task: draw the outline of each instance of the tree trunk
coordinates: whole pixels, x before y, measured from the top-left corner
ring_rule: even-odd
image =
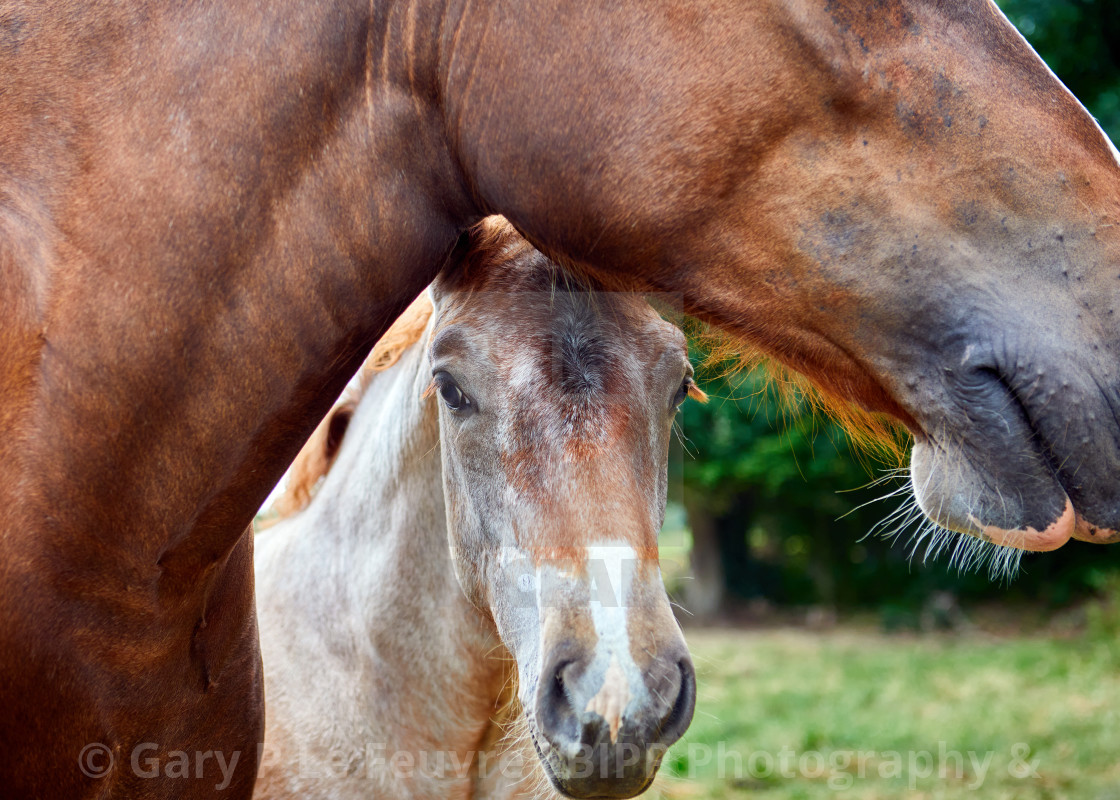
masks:
[[[711,513],[705,497],[697,495],[686,490],[684,500],[688,523],[692,536],[692,546],[690,554],[690,579],[683,584],[683,605],[697,620],[707,620],[713,618],[723,609],[726,593],[726,579],[721,559],[716,519]]]
[[[746,536],[753,509],[753,497],[746,493],[736,494],[723,512],[713,513],[711,499],[705,495],[685,490],[684,503],[693,540],[690,562],[693,580],[687,582],[684,594],[685,607],[699,619],[708,619],[723,611],[734,596],[741,599],[754,597],[762,593],[758,583],[758,564],[751,555]]]

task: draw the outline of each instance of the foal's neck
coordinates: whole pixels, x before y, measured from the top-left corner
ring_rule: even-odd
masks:
[[[365,752],[367,760],[406,752],[416,765],[425,757],[430,767],[399,775],[384,767],[374,778],[378,796],[450,796],[467,794],[475,777],[469,758],[493,739],[492,720],[497,714],[507,669],[491,620],[468,603],[457,582],[448,550],[439,444],[439,424],[434,401],[420,399],[426,385],[422,343],[407,351],[399,364],[376,377],[355,412],[337,459],[311,505],[302,514],[259,537],[258,571],[262,583],[288,582],[282,590],[263,585],[259,597],[299,598],[286,607],[262,614],[262,640],[267,660],[273,631],[264,629],[280,619],[289,631],[303,619],[315,638],[315,666],[304,678],[280,677],[295,684],[314,677],[333,732],[349,740],[344,746]],[[338,697],[352,698],[352,707],[338,715]],[[284,734],[312,740],[317,734],[304,729]],[[268,685],[270,713],[277,688]]]

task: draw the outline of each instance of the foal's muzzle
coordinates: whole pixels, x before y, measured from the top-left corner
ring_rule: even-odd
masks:
[[[576,657],[570,644],[556,648],[542,673],[536,699],[537,749],[556,788],[572,798],[629,798],[641,793],[651,784],[665,752],[686,731],[693,714],[696,694],[695,673],[683,641],[678,646],[670,645],[649,663],[641,676],[642,690],[632,693],[624,686],[611,697],[603,698],[612,692],[611,679],[589,674],[591,654]]]

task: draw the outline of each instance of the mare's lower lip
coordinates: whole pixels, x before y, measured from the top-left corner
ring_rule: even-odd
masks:
[[[1120,541],[1120,531],[1097,526],[1090,523],[1078,514],[1072,537],[1078,540],[1096,544],[1109,544]]]
[[[1028,551],[1043,552],[1054,550],[1065,544],[1075,532],[1076,516],[1071,502],[1067,497],[1065,509],[1058,519],[1042,531],[1029,527],[1017,530],[1006,530],[992,525],[984,525],[970,514],[969,519],[986,539],[998,545],[1012,547]]]

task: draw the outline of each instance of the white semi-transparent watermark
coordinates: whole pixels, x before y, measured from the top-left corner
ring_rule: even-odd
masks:
[[[911,750],[795,750],[786,746],[776,751],[733,749],[721,741],[714,746],[693,742],[673,750],[679,776],[686,778],[703,776],[720,780],[742,780],[748,778],[763,780],[802,778],[827,781],[829,788],[838,791],[852,788],[858,780],[877,779],[904,779],[911,790],[916,789],[919,782],[930,780],[965,782],[968,789],[980,789],[995,770],[1005,770],[1009,777],[1021,780],[1040,778],[1037,771],[1039,761],[1027,743],[1014,743],[1006,752],[951,749],[947,742],[939,742],[933,749]]]
[[[99,743],[89,743],[79,753],[78,765],[84,775],[97,780],[122,769],[137,778],[209,782],[217,792],[229,788],[238,770],[252,769],[258,762],[262,771],[278,769],[307,778],[354,781],[425,777],[443,780],[479,775],[515,783],[532,778],[540,769],[535,756],[513,748],[476,751],[404,750],[383,742],[333,750],[296,748],[292,752],[261,744],[248,760],[241,751],[163,749],[154,742],[143,742],[126,751]],[[824,780],[832,791],[850,790],[859,781],[874,779],[905,780],[910,789],[930,780],[962,782],[973,791],[999,772],[1018,780],[1038,779],[1039,760],[1026,742],[1015,743],[1005,751],[959,750],[942,741],[929,749],[913,750],[838,749],[826,751],[783,748],[776,750],[734,748],[723,742],[712,745],[692,742],[674,747],[669,756],[675,780]],[[582,777],[610,778],[612,771],[626,768],[625,758],[611,758],[609,764],[598,761],[585,747]],[[647,758],[638,748],[633,748],[633,759]],[[582,764],[577,756],[570,765],[575,770]]]

